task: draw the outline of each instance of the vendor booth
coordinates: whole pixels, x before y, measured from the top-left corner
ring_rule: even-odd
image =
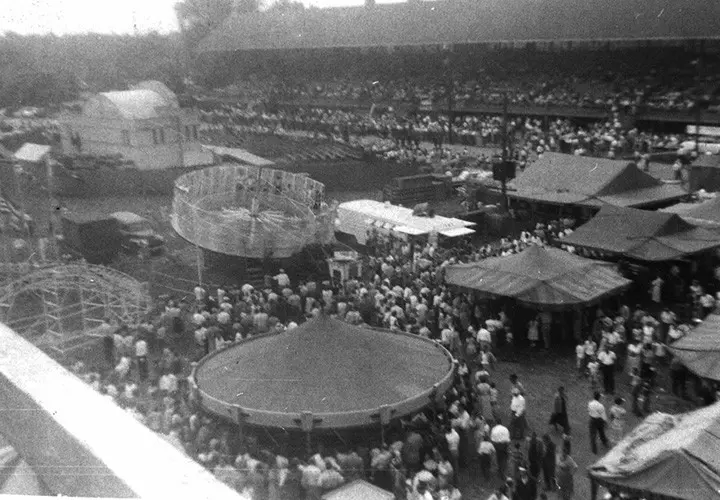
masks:
[[[678,499],[689,500],[720,498],[720,402],[707,407],[679,415],[672,415],[658,412],[649,416],[603,457],[590,467],[588,471],[595,500],[600,485],[612,492],[626,494],[625,498],[636,498],[672,500]]]
[[[687,335],[671,345],[670,350],[687,368],[698,376],[720,382],[720,315],[711,314]]]

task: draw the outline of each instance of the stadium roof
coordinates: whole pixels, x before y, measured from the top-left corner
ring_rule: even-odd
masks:
[[[434,393],[439,398],[451,385],[453,377],[453,361],[449,353],[436,342],[414,335],[373,329],[353,325],[322,315],[284,333],[254,337],[213,353],[199,362],[194,375],[203,408],[235,421],[242,420],[249,425],[298,429],[303,415],[311,414],[315,428],[346,428],[378,424],[377,418],[384,406],[394,419],[414,413],[430,405]]]
[[[362,7],[353,7],[283,11],[273,10],[266,12],[233,16],[201,43],[199,52],[276,49],[464,44],[510,42],[593,41],[631,41],[701,39],[719,39],[720,2],[688,0],[595,0],[591,2],[567,2],[563,0],[446,0],[437,2],[423,1]]]

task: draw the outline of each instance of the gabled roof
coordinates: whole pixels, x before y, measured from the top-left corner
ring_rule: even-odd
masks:
[[[123,118],[130,119],[150,119],[159,117],[158,108],[166,107],[170,104],[158,93],[151,90],[130,90],[126,91],[116,91],[100,93],[99,95],[109,101]]]
[[[720,316],[716,314],[711,314],[687,335],[674,343],[670,347],[672,353],[680,359],[684,365],[696,374],[702,377],[720,381]]]
[[[624,278],[611,264],[574,255],[559,249],[532,246],[519,253],[505,257],[491,258],[472,263],[448,266],[445,271],[445,281],[450,284],[479,291],[488,295],[514,298],[529,305],[560,308],[581,304],[588,305],[630,286],[631,281]]]
[[[621,255],[642,261],[668,261],[720,247],[720,235],[689,223],[676,214],[649,211],[611,206],[605,206],[588,222],[563,239],[564,244]]]
[[[422,1],[375,5],[371,7],[352,7],[285,11],[273,10],[266,12],[234,16],[201,43],[199,51],[221,51],[308,48],[463,44],[529,41],[619,41],[685,39],[720,39],[717,21],[720,16],[720,3],[711,1],[677,0],[670,2],[666,0],[598,0],[568,4],[563,0],[453,0],[449,1]]]
[[[663,211],[677,214],[687,221],[701,227],[712,228],[716,228],[720,227],[720,196],[701,203],[687,203],[675,205],[664,209]]]
[[[547,203],[592,206],[614,205],[623,206],[640,206],[680,198],[687,194],[681,187],[667,184],[638,169],[634,164],[626,161],[587,157],[556,153],[546,153],[509,184],[511,197]]]

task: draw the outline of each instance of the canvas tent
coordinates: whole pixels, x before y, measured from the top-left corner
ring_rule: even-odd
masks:
[[[679,215],[626,208],[605,206],[591,220],[563,239],[564,244],[626,257],[637,260],[653,262],[671,261],[720,247],[720,235],[714,232],[693,225],[682,219]]]
[[[602,458],[590,467],[588,472],[595,486],[599,484],[614,490],[643,495],[654,494],[668,498],[693,500],[718,498],[720,487],[720,402],[710,406],[680,415],[653,413]]]
[[[558,249],[532,246],[522,252],[511,256],[491,258],[472,263],[447,266],[445,273],[445,283],[475,290],[491,296],[510,297],[533,307],[556,308],[592,304],[608,296],[620,292],[632,283],[620,275],[611,264],[580,257]]]
[[[720,229],[720,197],[716,197],[702,203],[683,203],[668,207],[662,210],[664,212],[677,214],[685,220],[695,225],[711,229]]]
[[[507,195],[512,199],[557,205],[568,205],[584,207],[601,207],[605,205],[613,205],[627,207],[642,207],[665,203],[687,196],[687,191],[676,185],[666,184],[637,168],[634,164],[626,161],[587,157],[556,153],[546,153],[509,184],[510,190]]]
[[[671,345],[670,349],[674,356],[678,357],[686,367],[699,376],[713,380],[720,381],[720,315],[711,314],[687,335]]]
[[[394,494],[363,480],[356,480],[349,483],[327,493],[322,496],[322,500],[392,500],[395,498]]]

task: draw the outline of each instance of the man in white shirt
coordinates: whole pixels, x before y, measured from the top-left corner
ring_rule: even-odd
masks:
[[[614,394],[615,390],[615,382],[614,378],[615,374],[615,368],[616,354],[605,345],[598,354],[598,360],[600,364],[603,375],[604,390],[606,394]]]
[[[608,448],[608,441],[605,432],[605,426],[607,421],[607,417],[605,407],[600,401],[601,395],[597,390],[594,394],[594,399],[588,403],[589,424],[591,448],[593,454],[597,454],[597,445],[596,441],[598,434],[605,448]]]
[[[445,430],[445,437],[450,455],[453,470],[457,473],[459,466],[459,461],[460,435],[454,428],[450,427]]]
[[[512,389],[512,397],[510,406],[511,418],[510,424],[511,436],[515,439],[520,440],[524,438],[526,418],[525,415],[526,407],[526,403],[525,399],[517,388]]]
[[[490,436],[491,441],[495,449],[497,460],[499,477],[504,481],[506,477],[506,473],[508,458],[508,449],[510,441],[510,433],[508,428],[502,425],[501,421],[498,418],[496,425],[491,429]]]
[[[476,339],[481,347],[486,346],[490,347],[492,342],[491,332],[487,329],[483,327],[480,327],[477,333]]]
[[[278,274],[274,276],[274,278],[277,282],[279,288],[283,288],[291,286],[290,285],[290,281],[289,276],[285,273],[284,269],[280,269]]]
[[[147,343],[144,339],[140,338],[135,344],[135,352],[139,375],[141,381],[145,381],[148,377],[148,360],[147,362],[148,347]]]

